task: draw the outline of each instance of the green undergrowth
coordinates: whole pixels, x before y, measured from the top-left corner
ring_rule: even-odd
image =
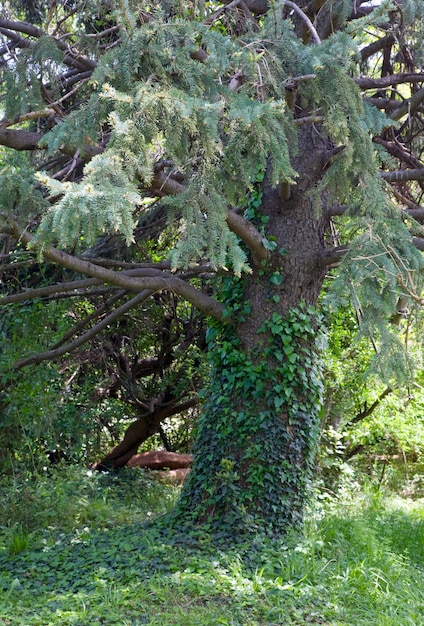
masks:
[[[424,620],[424,501],[384,497],[380,494],[347,494],[315,504],[308,513],[303,530],[289,532],[284,539],[271,539],[257,532],[231,543],[199,531],[188,532],[167,531],[164,514],[171,509],[178,494],[177,488],[156,483],[141,471],[126,471],[114,476],[92,474],[76,467],[56,469],[48,475],[22,479],[1,479],[0,487],[0,623],[5,626],[139,626],[143,624],[159,626],[292,626],[314,625],[341,626],[422,626]]]

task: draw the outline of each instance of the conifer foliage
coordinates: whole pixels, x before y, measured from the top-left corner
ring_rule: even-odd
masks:
[[[375,365],[388,385],[408,370],[409,362],[393,320],[401,309],[407,317],[422,301],[424,233],[423,185],[424,9],[420,0],[370,2],[347,0],[198,2],[113,0],[106,2],[5,2],[0,15],[0,61],[2,106],[0,132],[0,220],[3,272],[1,305],[15,306],[23,300],[78,291],[89,299],[92,289],[119,290],[120,308],[111,301],[117,318],[160,292],[188,302],[212,320],[207,336],[213,375],[200,421],[195,466],[176,516],[204,523],[209,520],[253,527],[261,521],[277,532],[300,518],[318,440],[322,387],[321,375],[323,294],[328,307],[354,305],[362,333],[372,339],[376,354]],[[64,282],[19,291],[14,264],[25,247],[36,263],[65,267]],[[119,452],[124,459],[161,423],[154,422]],[[60,354],[85,340],[78,326]],[[57,358],[54,348],[37,359]]]

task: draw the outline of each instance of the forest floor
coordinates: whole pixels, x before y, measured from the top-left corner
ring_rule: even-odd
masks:
[[[141,470],[126,470],[115,476],[95,474],[77,467],[68,467],[25,478],[1,478],[0,485],[0,623],[4,626],[305,626],[424,626],[424,500],[389,496],[376,489],[363,490],[351,485],[334,497],[321,494],[311,507],[302,530],[290,533],[282,540],[270,540],[254,534],[244,542],[229,547],[206,534],[189,536],[176,532],[171,534],[145,522],[159,517],[171,509],[178,495],[178,488],[157,483]]]

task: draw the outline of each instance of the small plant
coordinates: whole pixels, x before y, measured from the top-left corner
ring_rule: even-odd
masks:
[[[10,555],[16,555],[28,549],[30,545],[30,535],[28,531],[18,524],[17,526],[11,529],[9,537],[7,543],[7,550]]]

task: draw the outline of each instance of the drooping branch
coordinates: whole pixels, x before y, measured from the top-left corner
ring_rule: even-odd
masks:
[[[390,117],[395,120],[399,120],[406,115],[409,115],[414,112],[417,108],[424,100],[424,87],[413,94],[409,99],[405,101],[393,111],[391,112]]]
[[[42,250],[43,256],[51,261],[78,273],[98,279],[103,282],[114,285],[132,291],[141,291],[146,289],[152,292],[169,291],[176,293],[190,302],[206,315],[222,320],[225,307],[214,299],[180,278],[169,273],[157,271],[156,275],[139,277],[123,272],[114,271],[66,253],[50,246]],[[27,232],[22,232],[16,223],[9,220],[6,226],[10,233],[27,246],[34,245],[34,238]]]
[[[252,253],[253,259],[256,265],[260,265],[262,261],[268,261],[270,258],[270,251],[265,248],[263,244],[263,238],[255,226],[233,211],[229,209],[226,221],[229,228],[235,234],[246,243]]]
[[[263,238],[255,226],[231,210],[229,210],[226,220],[228,227],[250,248],[255,263],[260,264],[262,260],[269,260],[269,252],[263,244]],[[155,173],[152,185],[155,192],[161,195],[176,195],[183,192],[186,188],[183,184],[177,181],[169,175],[167,176],[161,169]]]

